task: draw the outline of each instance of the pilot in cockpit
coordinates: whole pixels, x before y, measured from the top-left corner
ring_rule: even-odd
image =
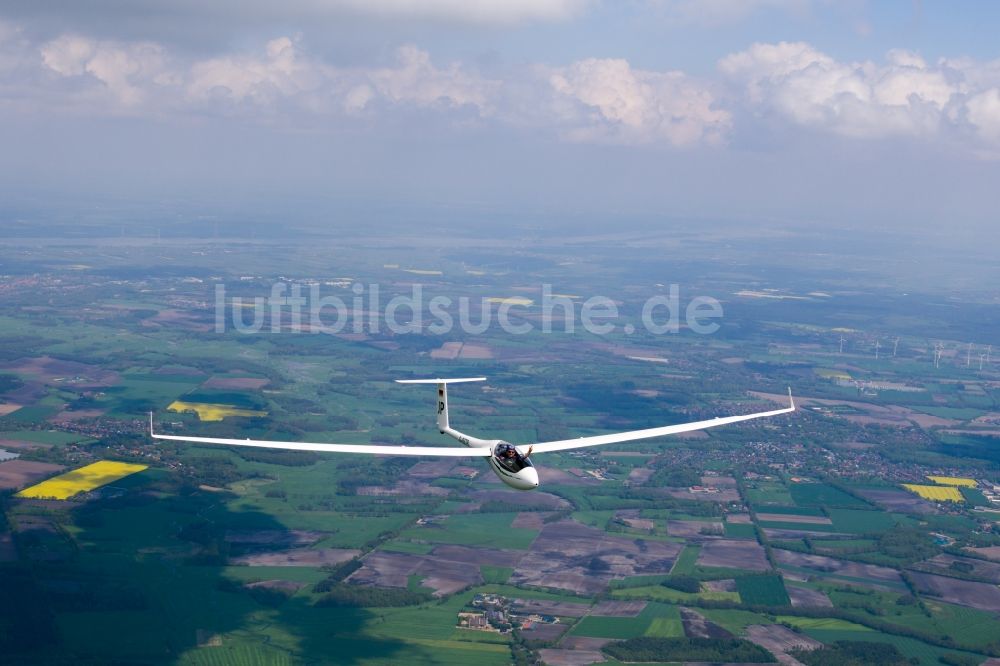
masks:
[[[495,450],[495,454],[498,461],[510,470],[516,472],[526,467],[532,466],[528,458],[532,449],[530,448],[525,456],[521,455],[514,446],[508,443],[500,443]]]

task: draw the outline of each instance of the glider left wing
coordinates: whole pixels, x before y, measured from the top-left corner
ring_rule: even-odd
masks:
[[[152,413],[150,416],[150,436],[155,439],[209,444],[266,448],[305,451],[351,453],[385,455],[426,456],[467,457],[487,457],[491,455],[491,448],[487,447],[466,448],[446,447],[371,445],[299,442],[201,437],[178,435],[162,435],[153,433]]]

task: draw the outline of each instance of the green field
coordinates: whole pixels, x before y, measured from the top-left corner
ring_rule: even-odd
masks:
[[[598,528],[603,530],[612,519],[614,515],[614,511],[608,510],[588,510],[586,511],[575,511],[571,514],[573,519],[583,524]]]
[[[895,646],[906,657],[916,659],[921,666],[941,666],[940,656],[957,653],[958,651],[941,648],[910,638],[866,630],[829,629],[805,627],[805,633],[821,642],[830,643],[837,641],[855,641],[885,643]]]
[[[836,508],[828,509],[829,516],[833,522],[833,528],[838,531],[862,534],[887,531],[900,522],[891,514],[879,511],[872,511]]]
[[[783,606],[790,605],[790,600],[781,575],[755,575],[736,578],[736,584],[740,599],[745,604],[752,605]]]
[[[829,597],[837,607],[852,611],[863,610],[873,607],[879,609],[878,614],[872,615],[875,619],[932,635],[946,635],[964,645],[972,647],[981,647],[993,642],[1000,633],[1000,619],[988,612],[943,602],[929,598],[925,599],[923,608],[916,605],[902,605],[897,603],[901,595],[857,588],[851,589],[831,588],[826,590]]]
[[[60,411],[61,404],[37,404],[20,408],[8,417],[13,421],[23,424],[40,424],[54,416]]]
[[[589,615],[582,618],[572,629],[573,635],[607,638],[626,638],[645,635],[662,637],[683,636],[679,612],[676,606],[650,602],[637,617],[610,617]]]
[[[874,631],[867,627],[850,621],[834,618],[815,618],[792,616],[777,616],[776,621],[806,630],[830,630],[862,632]]]
[[[746,524],[724,523],[724,533],[726,537],[733,538],[741,538],[752,539],[756,538],[756,530],[752,524]]]
[[[88,439],[87,438],[77,434],[53,430],[12,430],[0,432],[0,439],[20,440],[24,441],[55,445],[61,445],[78,442]]]
[[[863,508],[869,506],[867,503],[834,487],[824,483],[791,483],[789,487],[790,494],[796,505],[807,507],[825,506],[830,507]]]
[[[450,516],[442,522],[412,528],[404,531],[400,537],[416,540],[422,540],[437,543],[445,543],[526,550],[537,535],[537,531],[521,528],[514,528],[510,526],[515,514],[505,513],[486,513],[484,514],[462,514]]]
[[[502,567],[481,565],[480,569],[484,582],[488,584],[505,584],[513,574],[514,569],[509,567]]]
[[[981,490],[977,488],[960,487],[959,489],[966,501],[972,506],[987,507],[992,506],[991,502],[987,499]]]
[[[776,482],[759,482],[753,487],[748,488],[747,493],[747,497],[751,504],[755,506],[761,505],[765,506],[770,505],[789,505],[795,503],[789,491],[783,484]]]
[[[774,622],[769,616],[751,611],[732,609],[711,609],[707,608],[698,610],[708,619],[737,635],[743,634],[749,625],[768,624]]]
[[[701,548],[697,545],[691,544],[684,547],[678,556],[670,572],[672,574],[689,574],[693,573]]]
[[[718,601],[739,601],[739,595],[735,592],[723,592],[703,591],[696,593],[687,593],[657,584],[644,586],[623,588],[612,591],[611,597],[625,599],[645,599],[679,604],[690,603],[697,600]]]

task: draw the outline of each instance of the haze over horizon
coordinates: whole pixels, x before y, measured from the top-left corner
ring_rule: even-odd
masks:
[[[995,238],[996,180],[1000,173],[1000,56],[993,35],[1000,7],[984,2],[961,14],[945,2],[839,3],[805,0],[610,2],[571,0],[532,2],[296,1],[276,9],[263,2],[214,4],[152,1],[132,6],[109,1],[37,4],[15,0],[0,7],[0,170],[5,212],[116,202],[174,208],[181,202],[211,212],[237,210],[379,209],[458,210],[469,226],[496,224],[489,211],[550,217],[728,220],[757,225],[801,223],[847,228],[862,226],[954,234],[983,245]]]

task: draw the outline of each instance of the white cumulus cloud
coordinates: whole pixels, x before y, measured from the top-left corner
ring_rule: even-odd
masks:
[[[561,120],[567,124],[563,134],[574,140],[631,143],[647,143],[661,141],[680,146],[703,142],[718,142],[730,129],[732,116],[726,111],[715,107],[714,97],[708,87],[677,71],[662,72],[633,69],[627,60],[619,59],[595,59],[591,58],[551,71],[549,83],[556,97],[555,108]]]
[[[839,61],[803,42],[782,42],[773,44],[756,43],[744,51],[729,55],[719,62],[719,70],[742,88],[751,107],[761,112],[768,112],[799,125],[852,137],[873,138],[892,136],[909,136],[923,139],[972,137],[974,141],[997,142],[1000,138],[1000,106],[996,105],[1000,68],[994,63],[982,64],[966,60],[944,60],[929,65],[919,54],[903,50],[890,50],[883,63]]]
[[[385,115],[419,108],[465,127],[510,127],[549,132],[569,141],[631,145],[699,146],[723,144],[738,129],[734,125],[737,109],[747,108],[781,127],[793,125],[855,138],[910,137],[920,141],[942,141],[981,156],[1000,157],[1000,63],[948,58],[929,64],[916,52],[893,50],[880,62],[839,60],[804,42],[757,43],[718,62],[723,81],[706,81],[675,70],[642,69],[621,58],[584,58],[565,65],[523,64],[492,68],[490,77],[465,61],[437,62],[429,52],[410,44],[398,48],[393,61],[379,65],[336,66],[309,53],[298,38],[283,35],[251,49],[205,58],[184,57],[155,42],[122,42],[69,33],[43,43],[34,43],[15,27],[0,23],[0,106],[22,113],[35,110],[65,113],[150,115],[163,119],[188,115],[227,115],[245,122],[259,121],[292,127],[324,128],[359,117],[375,122]],[[482,121],[469,125],[470,114]]]
[[[263,55],[232,55],[195,62],[186,76],[185,90],[190,98],[200,100],[215,98],[241,102],[245,101],[262,104],[270,103],[279,97],[288,97],[319,88],[323,83],[324,69],[321,65],[302,58],[291,38],[282,37],[267,42]]]
[[[366,74],[371,86],[391,102],[407,102],[422,106],[430,106],[441,103],[453,106],[471,105],[483,112],[487,109],[491,95],[497,90],[498,82],[490,81],[468,71],[460,63],[453,63],[443,69],[435,67],[428,53],[412,45],[402,47],[397,51],[398,67],[377,69]]]
[[[40,52],[42,62],[46,68],[63,77],[90,77],[117,102],[126,107],[135,107],[147,98],[148,89],[168,85],[176,82],[175,78],[168,69],[165,51],[161,46],[148,42],[122,43],[96,40],[74,35],[65,35],[42,45]]]
[[[429,53],[414,46],[404,46],[397,50],[397,62],[394,66],[377,68],[337,68],[305,55],[292,39],[283,37],[269,42],[263,55],[228,56],[194,63],[190,70],[187,92],[192,99],[228,99],[236,102],[266,106],[279,102],[298,102],[303,110],[322,112],[340,110],[360,114],[378,99],[392,105],[410,104],[423,107],[439,105],[455,107],[469,105],[484,113],[496,84],[484,79],[455,62],[440,69],[433,63]]]
[[[981,137],[1000,146],[1000,89],[994,87],[968,98],[966,103],[967,117],[968,122],[975,127]]]
[[[520,65],[505,68],[503,79],[487,77],[462,62],[436,63],[428,52],[410,44],[397,48],[395,61],[385,66],[337,67],[310,55],[295,38],[284,36],[270,40],[260,49],[191,60],[174,57],[156,43],[102,41],[75,34],[61,36],[24,52],[34,51],[37,71],[22,89],[32,91],[37,104],[51,104],[55,100],[61,111],[145,113],[162,117],[183,114],[211,114],[315,126],[336,123],[339,115],[376,117],[393,109],[422,108],[445,114],[465,108],[457,120],[466,125],[469,111],[493,123],[547,130],[572,141],[631,144],[656,143],[678,146],[720,142],[731,129],[731,114],[718,106],[710,86],[679,72],[635,69],[624,59],[584,59],[563,67]]]
[[[18,72],[17,95],[33,97],[37,104],[56,102],[62,111],[148,113],[158,115],[191,113],[236,114],[251,119],[258,113],[272,120],[279,111],[292,120],[341,113],[375,113],[375,102],[381,102],[380,108],[408,105],[444,109],[468,106],[485,116],[500,82],[487,80],[457,61],[440,67],[433,62],[429,53],[411,45],[398,48],[396,62],[386,67],[335,67],[309,55],[294,38],[284,36],[268,41],[260,51],[232,53],[210,58],[184,61],[170,56],[162,45],[146,42],[118,42],[95,40],[81,35],[64,35],[36,47],[20,41],[16,50],[8,49],[21,60],[34,61],[35,68]],[[0,65],[15,58],[11,55],[0,58]],[[0,41],[0,56],[5,56],[4,42]],[[0,78],[0,92],[6,87]]]

